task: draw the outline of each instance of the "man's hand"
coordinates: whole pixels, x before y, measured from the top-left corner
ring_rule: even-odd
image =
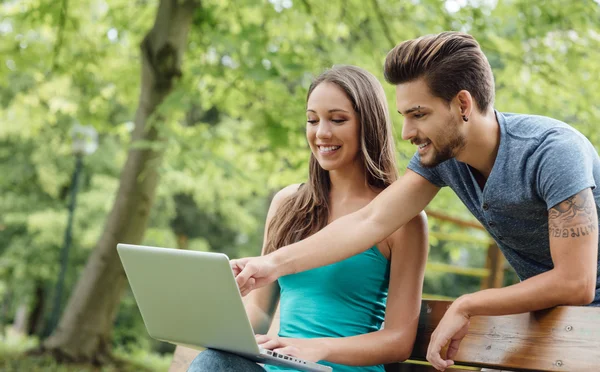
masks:
[[[272,337],[265,335],[256,335],[256,340],[260,347],[268,350],[306,360],[316,362],[323,360],[327,357],[327,351],[324,345],[317,339],[302,339],[294,338]]]
[[[428,347],[427,356],[427,360],[438,370],[443,371],[454,364],[454,358],[458,352],[459,346],[462,340],[467,334],[470,321],[470,316],[465,312],[460,309],[460,299],[454,302],[446,312],[444,316],[433,333]],[[442,348],[450,342],[446,355],[446,360],[441,357]]]
[[[230,263],[232,269],[242,296],[245,296],[253,290],[264,286],[277,280],[279,276],[276,265],[272,261],[270,255],[255,257],[231,260]]]

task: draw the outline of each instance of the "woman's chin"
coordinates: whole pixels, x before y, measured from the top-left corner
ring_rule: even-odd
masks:
[[[319,161],[318,160],[320,167],[327,171],[333,171],[338,169],[339,168],[340,168],[339,162],[325,161],[321,161],[323,160]]]

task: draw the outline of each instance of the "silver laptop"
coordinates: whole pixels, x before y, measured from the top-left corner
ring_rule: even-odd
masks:
[[[331,367],[262,349],[258,346],[227,256],[223,254],[123,244],[118,244],[117,249],[147,330],[150,336],[156,339],[196,349],[209,348],[221,350],[243,356],[256,362],[283,366],[305,371],[332,371]]]

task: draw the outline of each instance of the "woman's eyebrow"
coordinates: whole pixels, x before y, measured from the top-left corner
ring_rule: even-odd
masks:
[[[331,109],[327,111],[330,113],[335,112],[339,112],[350,113],[346,110],[337,108],[335,109]],[[316,113],[316,111],[311,109],[307,109],[307,112],[311,112]]]

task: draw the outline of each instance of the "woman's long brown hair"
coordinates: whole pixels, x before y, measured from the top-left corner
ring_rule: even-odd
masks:
[[[360,156],[363,161],[367,184],[376,189],[384,189],[399,177],[395,157],[395,146],[385,93],[379,81],[371,73],[354,66],[336,66],[319,75],[312,83],[308,91],[307,100],[318,85],[324,82],[334,83],[344,91],[352,104],[360,124]],[[299,188],[297,192],[284,200],[268,226],[266,253],[306,238],[320,230],[327,225],[330,211],[329,201],[330,183],[329,172],[321,167],[315,157],[311,153],[309,168],[309,180]]]

